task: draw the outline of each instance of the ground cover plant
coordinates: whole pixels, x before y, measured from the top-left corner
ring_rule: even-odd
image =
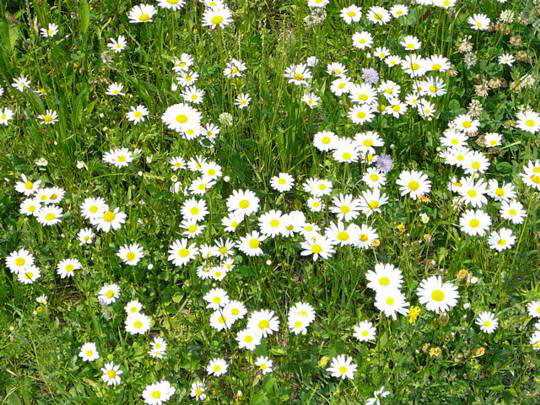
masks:
[[[7,0],[0,3],[0,394],[1,404],[160,404],[164,403],[337,404],[534,404],[539,402],[540,298],[539,271],[540,111],[539,92],[540,2],[535,0],[281,0],[125,0]]]

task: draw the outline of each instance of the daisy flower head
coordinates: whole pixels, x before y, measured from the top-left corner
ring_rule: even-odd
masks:
[[[301,256],[307,256],[311,255],[314,261],[318,260],[319,258],[326,259],[330,258],[335,252],[334,246],[332,241],[328,238],[324,236],[320,235],[315,235],[301,243]]]
[[[431,276],[428,278],[423,280],[417,290],[417,294],[419,298],[420,303],[424,304],[429,311],[438,312],[446,312],[456,305],[459,297],[458,291],[454,284],[447,282],[443,282],[442,278],[438,276]]]
[[[475,322],[479,327],[481,331],[491,335],[498,327],[498,321],[494,314],[486,311],[487,312],[481,312],[476,318]]]
[[[242,302],[234,300],[230,300],[223,308],[223,313],[227,314],[229,316],[235,321],[243,318],[247,314],[247,310],[245,306]]]
[[[117,256],[121,259],[123,263],[127,265],[134,266],[138,264],[140,260],[144,257],[143,249],[139,244],[136,243],[132,244],[128,244],[121,247],[117,253]]]
[[[148,354],[153,358],[161,359],[165,357],[165,355],[167,347],[167,343],[163,338],[159,336],[155,336],[150,344],[151,348]]]
[[[343,8],[340,13],[340,16],[346,24],[350,24],[354,23],[359,22],[362,14],[361,12],[361,8],[355,5],[351,5],[351,6]]]
[[[17,275],[18,281],[22,283],[23,284],[31,284],[37,280],[41,275],[41,271],[37,267],[33,265],[29,265],[24,268],[25,269],[19,270],[19,271]]]
[[[409,11],[408,7],[404,5],[398,4],[391,7],[390,12],[393,17],[396,18],[402,17],[408,15]]]
[[[103,155],[103,160],[104,162],[119,168],[126,167],[134,160],[134,154],[126,148],[120,148],[116,149],[113,149]]]
[[[128,302],[124,308],[125,311],[128,316],[131,315],[138,313],[142,310],[143,306],[140,302],[136,300],[131,300],[133,301]]]
[[[217,310],[226,306],[229,301],[228,295],[226,291],[220,288],[212,288],[208,293],[204,295],[203,299],[208,303],[206,307],[214,310]]]
[[[163,380],[156,383],[150,384],[146,386],[142,393],[142,397],[146,405],[160,405],[166,402],[175,394],[175,389],[167,380]]]
[[[211,29],[220,28],[224,28],[232,23],[232,14],[231,10],[227,7],[223,5],[218,7],[207,7],[203,14],[203,18],[202,25],[210,28]]]
[[[383,25],[387,23],[391,20],[391,14],[385,8],[377,6],[372,6],[368,11],[367,15],[367,19],[373,23],[379,25]]]
[[[313,144],[319,151],[324,152],[334,150],[337,146],[338,141],[339,143],[339,138],[334,132],[330,131],[319,131],[314,136]]]
[[[117,39],[111,38],[107,45],[108,48],[115,53],[119,53],[123,51],[127,46],[127,42],[124,36],[120,34]]]
[[[294,185],[294,178],[290,175],[287,173],[279,173],[279,175],[271,178],[271,187],[275,190],[281,192],[286,192],[291,190]]]
[[[24,249],[20,249],[17,251],[13,251],[6,257],[5,261],[7,266],[11,273],[18,273],[28,267],[34,265],[35,258],[28,250]]]
[[[533,301],[527,304],[527,311],[530,316],[534,318],[540,318],[540,301]]]
[[[535,190],[540,190],[540,160],[531,161],[523,168],[523,171],[519,174],[525,184],[530,187],[537,189]]]
[[[135,123],[133,124],[137,124],[144,121],[149,112],[145,106],[143,105],[137,105],[136,107],[132,106],[128,112],[126,113],[126,117],[129,121]]]
[[[388,199],[387,195],[383,193],[378,189],[372,190],[367,190],[362,193],[359,199],[359,208],[366,216],[370,216],[372,214],[381,212],[381,207],[387,203]]]
[[[83,267],[82,266],[79,260],[70,258],[71,259],[65,259],[60,262],[57,266],[57,274],[62,278],[71,277],[75,276],[74,275],[75,270],[79,270]]]
[[[491,219],[489,215],[485,212],[481,210],[466,210],[461,216],[459,222],[460,227],[462,231],[469,235],[474,236],[483,236],[488,230],[491,225]]]
[[[351,357],[344,355],[339,355],[331,359],[330,366],[326,369],[331,375],[333,377],[343,379],[353,379],[357,368],[357,366],[353,361]]]
[[[404,37],[402,41],[400,43],[406,51],[412,51],[417,50],[421,48],[422,44],[417,37],[409,35]]]
[[[98,293],[98,299],[102,305],[108,305],[113,303],[119,298],[120,294],[120,287],[115,284],[107,284],[100,289]]]
[[[488,243],[490,248],[499,252],[504,250],[509,249],[515,244],[516,238],[513,234],[511,229],[506,228],[502,228],[498,231],[495,231],[490,234],[488,238]]]
[[[15,78],[12,84],[12,88],[13,87],[19,91],[22,92],[25,90],[30,88],[30,81],[26,76],[22,75],[18,76],[20,77]]]
[[[490,20],[486,15],[482,14],[474,14],[467,20],[472,29],[475,30],[485,31],[489,29],[490,24]]]
[[[104,212],[108,211],[109,207],[103,198],[97,197],[99,198],[86,198],[81,205],[80,209],[82,217],[89,220],[96,219],[102,216]]]
[[[373,44],[373,39],[372,35],[368,32],[367,31],[363,31],[361,32],[356,32],[352,37],[353,46],[356,48],[361,49],[361,50],[370,48]]]
[[[354,332],[353,336],[360,342],[367,342],[374,341],[376,336],[376,329],[370,321],[360,321],[354,328]]]
[[[373,246],[371,245],[379,238],[377,231],[373,228],[365,224],[359,225],[358,234],[358,238],[354,244],[359,248],[363,249],[367,249]]]
[[[504,53],[505,54],[501,54],[498,58],[498,63],[501,65],[511,66],[514,64],[515,60],[514,56],[512,54]]]
[[[236,336],[237,341],[240,349],[246,349],[252,352],[259,345],[262,339],[262,334],[259,329],[247,328],[246,329],[239,331]]]
[[[315,93],[311,92],[306,92],[302,97],[302,101],[307,104],[310,109],[312,109],[318,106],[320,101],[320,97],[318,97]]]
[[[37,211],[36,216],[39,223],[45,226],[49,226],[54,225],[60,223],[63,213],[62,209],[60,207],[52,205],[48,205],[42,207]]]
[[[258,330],[262,335],[264,337],[271,335],[279,330],[279,326],[280,324],[279,320],[275,315],[274,311],[268,310],[260,310],[252,313],[248,319],[247,328],[250,329]]]
[[[224,73],[225,77],[230,78],[234,78],[241,77],[243,76],[243,72],[247,69],[247,67],[245,63],[239,60],[232,58],[227,64],[225,70],[224,68]]]
[[[402,196],[409,195],[412,199],[416,200],[426,194],[430,192],[431,186],[431,182],[426,175],[421,172],[417,171],[402,171],[397,183],[400,187],[400,191]]]
[[[185,0],[159,0],[157,5],[161,8],[172,10],[178,10],[182,9],[185,3]]]
[[[491,179],[488,183],[488,188],[487,192],[490,197],[497,201],[506,201],[514,199],[516,197],[515,186],[511,183],[507,183],[499,184],[496,179]]]
[[[190,244],[187,239],[176,239],[173,243],[169,248],[168,253],[169,253],[168,260],[173,263],[177,267],[181,267],[185,265],[196,258],[199,253],[199,248],[194,244]]]
[[[400,289],[403,282],[402,272],[398,268],[391,264],[376,263],[374,270],[367,271],[366,277],[369,282],[367,286],[378,293],[378,292],[389,289]]]
[[[540,129],[540,114],[529,110],[525,110],[527,111],[522,111],[517,114],[516,127],[524,131],[531,133],[537,133]]]
[[[190,392],[190,396],[198,401],[204,401],[206,398],[206,392],[207,388],[205,384],[202,382],[197,381],[192,383]]]
[[[341,63],[333,62],[334,63],[329,63],[327,66],[327,73],[333,76],[339,77],[343,77],[346,75],[347,71],[346,67],[342,64]]]
[[[132,335],[139,334],[144,334],[150,329],[151,325],[151,318],[148,316],[139,312],[135,313],[129,313],[125,321],[125,330]]]
[[[227,373],[228,366],[227,362],[223,359],[219,358],[216,358],[211,360],[206,368],[208,374],[211,375],[219,377]]]
[[[198,200],[194,198],[192,198],[184,201],[182,205],[181,212],[183,217],[186,221],[190,221],[199,222],[203,221],[207,214],[209,213],[206,202],[202,199]]]
[[[49,23],[47,27],[48,28],[41,28],[40,31],[41,36],[47,38],[51,38],[57,35],[58,31],[58,25],[53,23]]]
[[[313,8],[323,8],[327,6],[330,0],[308,0],[308,7]]]
[[[87,342],[82,345],[79,353],[79,357],[81,357],[84,362],[88,362],[96,360],[99,358],[99,354],[96,347],[95,343],[91,342]]]
[[[109,209],[103,212],[96,218],[91,218],[91,222],[100,230],[104,232],[108,232],[112,230],[116,230],[120,229],[122,225],[126,222],[127,216],[124,212],[120,211],[117,207],[113,210]]]
[[[491,148],[499,146],[503,145],[502,144],[502,135],[498,133],[488,133],[484,135],[484,143],[487,148]]]
[[[377,293],[375,299],[375,307],[393,320],[397,319],[397,314],[407,315],[409,303],[406,301],[406,297],[397,289],[389,288],[391,289],[380,289]]]
[[[226,203],[229,212],[237,214],[244,216],[248,216],[258,211],[260,199],[255,195],[255,193],[249,190],[243,190],[234,190],[231,195],[227,199]]]
[[[511,200],[507,201],[503,201],[499,212],[502,218],[508,220],[514,224],[519,224],[523,223],[524,219],[527,215],[522,204],[516,200]]]
[[[251,100],[251,96],[250,98],[249,94],[241,93],[243,94],[238,95],[235,101],[235,104],[241,109],[249,107]]]
[[[80,243],[84,245],[85,244],[91,244],[95,235],[91,228],[84,228],[78,231],[77,237]]]
[[[12,119],[14,115],[13,111],[12,110],[8,108],[3,108],[5,109],[0,109],[0,125],[2,125],[7,126]]]
[[[329,210],[339,218],[337,219],[348,222],[354,220],[359,214],[359,200],[355,198],[349,194],[340,194],[333,198],[332,205]]]
[[[119,83],[113,82],[108,87],[106,91],[106,95],[115,96],[124,96],[125,94],[123,91],[123,85]]]
[[[299,64],[297,65],[292,65],[286,68],[284,75],[288,80],[288,82],[299,86],[307,86],[312,77],[311,71],[308,69],[307,65],[303,64]]]
[[[316,314],[313,306],[307,303],[302,302],[298,302],[293,306],[289,309],[288,318],[294,317],[303,319],[308,325],[312,323],[315,319]]]
[[[166,127],[179,133],[183,133],[191,128],[199,128],[201,124],[201,119],[202,117],[200,112],[187,104],[179,103],[168,107],[162,116],[162,121],[165,123]]]
[[[57,122],[58,120],[58,115],[56,111],[50,110],[46,110],[44,114],[38,115],[38,119],[40,120],[42,124],[47,125],[51,125]]]
[[[263,356],[260,356],[255,360],[255,364],[258,368],[262,375],[264,375],[268,374],[273,371],[273,361],[271,360],[267,357]]]
[[[133,6],[128,13],[129,23],[145,23],[152,22],[153,16],[157,13],[157,9],[152,5],[144,4]]]
[[[121,380],[121,374],[123,373],[118,366],[111,362],[104,365],[101,369],[102,375],[102,379],[107,385],[111,386],[115,386],[120,384]]]

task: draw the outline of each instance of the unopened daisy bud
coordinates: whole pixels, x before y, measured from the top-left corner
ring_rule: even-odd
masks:
[[[371,247],[375,248],[379,247],[381,242],[380,241],[379,239],[374,239],[371,243]]]
[[[267,260],[266,263],[266,265],[270,266],[272,263],[272,261],[271,260]]]
[[[228,176],[224,176],[223,180],[225,181],[223,182],[229,182],[230,181],[230,177]]]

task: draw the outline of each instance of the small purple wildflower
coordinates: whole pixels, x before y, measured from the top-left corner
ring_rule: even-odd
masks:
[[[375,84],[379,79],[379,75],[377,71],[375,69],[371,68],[363,68],[362,71],[362,77],[364,81],[371,84]]]
[[[375,158],[375,161],[377,169],[384,173],[388,173],[392,168],[393,166],[393,161],[390,155],[380,155]]]

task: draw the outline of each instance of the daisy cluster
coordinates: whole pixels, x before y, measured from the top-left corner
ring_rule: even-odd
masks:
[[[446,270],[433,259],[431,265],[407,264],[385,247],[399,244],[406,225],[389,223],[399,210],[410,214],[427,243],[434,237],[426,232],[430,221],[446,232],[436,255],[421,253],[439,260],[458,243],[465,242],[473,248],[488,246],[486,260],[508,256],[522,241],[527,223],[537,218],[531,209],[540,189],[540,162],[533,153],[513,166],[513,176],[502,176],[497,167],[503,150],[519,145],[514,136],[535,140],[540,130],[538,107],[524,105],[508,112],[512,119],[499,126],[476,104],[444,112],[460,62],[451,51],[442,56],[426,39],[406,31],[389,41],[388,34],[418,17],[458,18],[458,0],[415,0],[404,4],[339,7],[330,0],[306,0],[304,7],[308,29],[331,18],[346,31],[345,57],[317,55],[306,58],[299,56],[280,65],[275,78],[280,100],[290,97],[293,103],[287,114],[307,114],[304,149],[313,159],[313,167],[303,172],[294,165],[276,165],[271,174],[254,173],[261,184],[245,182],[219,158],[220,148],[231,142],[237,126],[243,137],[241,125],[251,124],[252,112],[267,109],[269,120],[275,112],[257,91],[263,84],[249,85],[261,76],[260,68],[235,46],[224,50],[211,74],[196,52],[183,44],[160,57],[167,59],[166,95],[156,94],[156,103],[135,101],[120,112],[128,130],[181,147],[158,151],[155,161],[143,142],[130,144],[132,133],[111,142],[118,146],[98,155],[106,177],[122,179],[110,187],[122,188],[130,180],[131,168],[146,165],[150,170],[138,172],[137,179],[155,178],[157,185],[146,198],[165,200],[175,214],[171,229],[160,228],[153,236],[134,232],[139,225],[159,218],[137,218],[129,187],[128,203],[93,178],[96,187],[84,191],[48,185],[52,176],[17,174],[14,190],[20,196],[19,213],[26,222],[37,221],[42,242],[74,224],[80,256],[70,242],[65,252],[56,252],[52,273],[47,271],[46,259],[22,242],[4,256],[7,270],[26,289],[36,288],[55,277],[66,287],[83,291],[91,311],[98,308],[108,327],[116,328],[123,341],[133,343],[132,361],[119,361],[115,350],[81,326],[74,358],[81,364],[94,366],[104,386],[136,385],[137,395],[145,404],[183,403],[186,395],[197,401],[222,401],[211,393],[235,381],[237,369],[252,369],[255,377],[253,388],[262,378],[269,387],[285,365],[279,345],[297,348],[313,338],[324,355],[319,361],[321,385],[355,379],[364,373],[372,355],[392,337],[390,331],[415,325],[420,316],[443,325],[458,320],[457,308],[470,309],[470,292],[461,285],[479,282],[468,270]],[[246,19],[248,4],[233,12],[223,0],[160,0],[131,6],[123,16],[133,31],[107,37],[102,65],[115,67],[112,57],[139,47],[134,31],[196,15],[197,27],[223,45],[245,16],[248,27],[259,22]],[[338,306],[316,301],[307,289],[296,296],[262,284],[268,273],[294,268],[320,275],[326,284],[337,262],[347,255],[365,266],[346,270],[359,277],[351,299],[364,300],[355,315],[335,322],[346,325],[345,337],[331,348],[322,330],[332,318],[341,318]],[[183,332],[196,334],[189,356],[207,347],[200,364],[180,367],[194,374],[186,387],[166,365],[178,336],[169,333],[172,318],[156,299],[168,300],[171,291]],[[436,153],[422,161],[406,161],[392,142],[415,125],[425,125],[436,144]],[[41,104],[36,126],[40,131],[55,130],[70,119],[42,105],[46,90],[33,87],[29,78],[21,73],[10,85],[17,97],[36,97]],[[471,311],[470,325],[485,341],[509,321],[509,315],[480,299]],[[140,91],[137,82],[109,78],[96,82],[96,93],[108,102],[130,100]],[[480,41],[512,16],[473,13],[463,18],[466,29]],[[540,303],[532,290],[520,307],[520,316],[535,319],[534,330],[528,337],[529,349],[540,350]],[[9,130],[29,114],[21,106],[0,107],[0,130]],[[52,22],[35,28],[37,39],[61,46],[66,29]],[[465,36],[457,51],[473,65],[472,42]],[[215,98],[227,93],[233,112],[214,110]],[[365,404],[378,404],[391,393],[379,385]],[[146,279],[145,294],[135,298],[132,285],[142,273]],[[281,305],[267,303],[253,292],[268,288]],[[132,377],[134,366],[143,360],[151,370],[146,377]],[[518,58],[505,52],[496,59],[508,71]],[[96,277],[93,272],[98,263],[106,262],[106,279]],[[292,272],[278,275],[293,284],[306,281]],[[189,330],[186,319],[196,312],[199,332]],[[320,289],[332,294],[343,287],[329,283]],[[258,279],[240,283],[252,269]],[[430,357],[440,357],[440,347],[430,347]],[[41,308],[48,305],[46,295],[35,299]],[[93,333],[97,335],[99,320],[92,314]],[[44,158],[35,163],[42,171],[49,164]],[[90,172],[89,165],[79,160],[76,167]],[[244,158],[256,168],[257,155]],[[106,248],[112,251],[112,257],[98,257]],[[404,252],[415,245],[409,241],[399,248]],[[247,401],[239,391],[234,402]],[[222,79],[223,89],[213,87]],[[285,119],[279,110],[275,120]]]

